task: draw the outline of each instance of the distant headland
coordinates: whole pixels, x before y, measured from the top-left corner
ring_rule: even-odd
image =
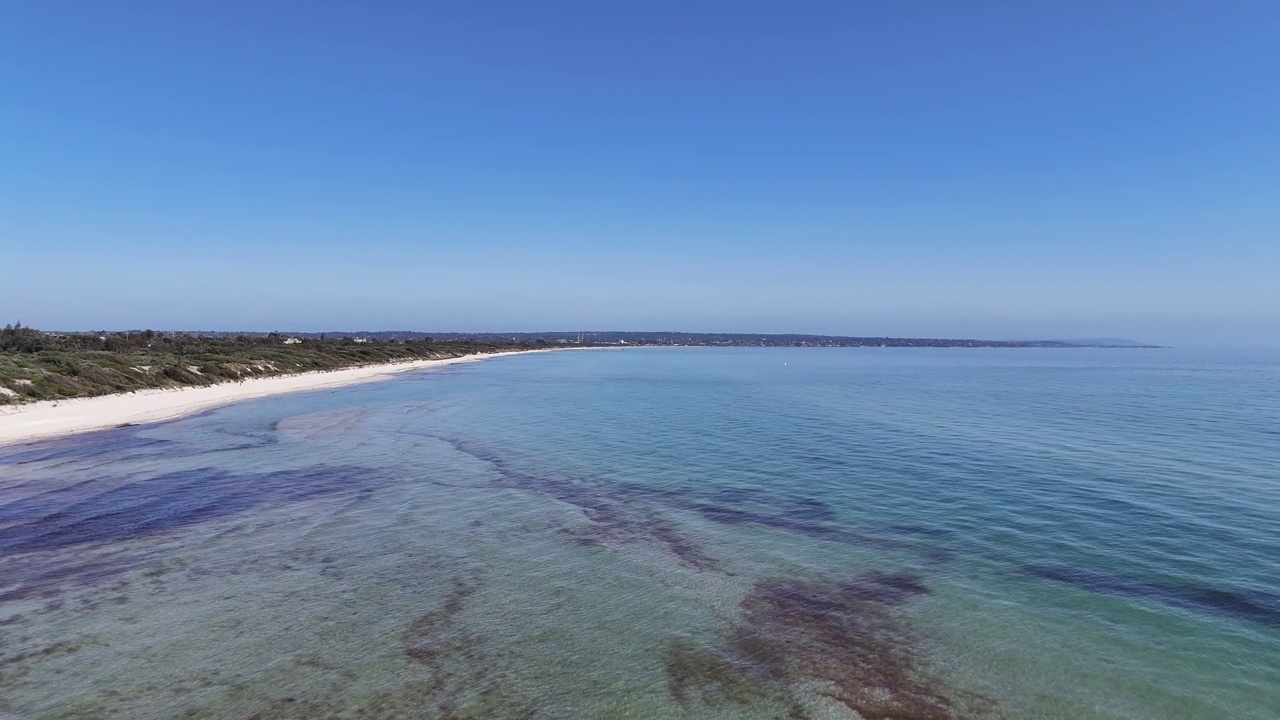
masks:
[[[355,337],[381,341],[406,341],[428,339],[439,341],[461,342],[604,346],[683,346],[768,347],[928,347],[1009,348],[1155,348],[1159,346],[1121,339],[1049,340],[1000,340],[847,336],[804,334],[748,333],[702,333],[667,331],[617,331],[438,333],[407,331],[356,332],[295,334],[301,338],[312,339],[342,337]]]
[[[357,331],[353,332],[287,333],[292,337],[310,341],[344,338],[367,342],[473,342],[488,345],[549,346],[658,346],[681,347],[1136,347],[1157,348],[1161,346],[1115,338],[1098,338],[1094,340],[968,340],[962,338],[828,336],[824,334],[775,333],[707,333],[622,331],[481,333],[437,333],[413,331]],[[273,333],[200,332],[201,336],[218,337],[250,336],[265,337]]]

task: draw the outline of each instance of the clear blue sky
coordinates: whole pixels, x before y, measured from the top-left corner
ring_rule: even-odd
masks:
[[[153,2],[68,3],[8,2],[0,12],[0,317],[48,328],[365,329],[661,329],[996,337],[1124,336],[1182,344],[1236,341],[1245,332],[1280,345],[1280,2],[539,2]]]

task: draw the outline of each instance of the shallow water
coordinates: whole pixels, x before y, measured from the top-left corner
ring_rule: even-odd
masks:
[[[639,349],[511,357],[368,385],[250,402],[162,425],[129,428],[0,452],[0,715],[10,717],[850,718],[1280,718],[1280,361],[1264,356],[1144,350],[828,349]]]

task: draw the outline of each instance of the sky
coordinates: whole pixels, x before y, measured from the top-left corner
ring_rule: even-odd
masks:
[[[1127,337],[1152,343],[1280,345],[1280,2],[598,2],[150,2],[74,3],[51,0],[0,5],[0,319],[51,329],[377,330],[463,331],[620,329],[1002,338]]]

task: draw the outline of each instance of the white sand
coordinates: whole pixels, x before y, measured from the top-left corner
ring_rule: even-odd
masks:
[[[241,382],[228,382],[210,386],[150,390],[71,400],[44,401],[14,406],[0,406],[0,445],[28,442],[123,425],[162,421],[212,408],[250,399],[291,392],[312,390],[385,379],[401,373],[526,352],[544,352],[539,350],[505,352],[436,360],[404,361],[345,369],[248,379]]]

